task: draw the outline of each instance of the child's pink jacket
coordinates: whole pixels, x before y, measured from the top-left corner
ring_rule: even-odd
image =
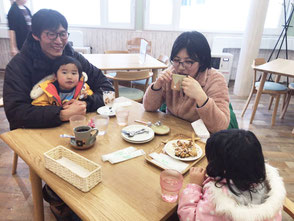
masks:
[[[232,195],[228,193],[229,189],[225,186],[219,188],[215,186],[215,182],[209,178],[204,183],[203,188],[196,184],[188,184],[186,188],[182,192],[179,199],[178,214],[181,221],[256,221],[278,221],[282,220],[281,212],[286,193],[282,179],[279,175],[277,169],[270,166],[271,165],[266,164],[266,181],[270,189],[267,194],[268,196],[263,204],[239,205],[236,200],[229,195]]]

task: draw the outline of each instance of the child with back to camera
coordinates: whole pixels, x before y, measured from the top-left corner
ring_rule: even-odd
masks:
[[[82,100],[86,102],[90,99],[93,92],[85,82],[86,76],[82,74],[82,70],[81,65],[79,61],[71,57],[67,56],[61,56],[55,60],[53,66],[53,70],[54,76],[50,75],[50,76],[43,79],[35,85],[31,92],[32,104],[38,106],[43,106],[52,105],[63,106],[66,108],[66,103],[73,99],[77,99]]]
[[[194,167],[190,169],[190,182],[180,195],[178,209],[178,215],[181,221],[193,220],[218,221],[275,221],[282,220],[282,209],[286,193],[282,179],[279,175],[277,169],[265,163],[262,151],[261,145],[256,137],[252,132],[243,130],[234,129],[230,130],[223,130],[214,134],[207,140],[206,149],[206,155],[208,162],[206,169]]]

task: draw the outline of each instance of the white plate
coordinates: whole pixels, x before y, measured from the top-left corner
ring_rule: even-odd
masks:
[[[103,106],[97,109],[97,113],[101,115],[114,116],[115,116],[115,112],[114,108],[111,108],[107,106]]]
[[[165,152],[170,156],[175,159],[183,161],[192,161],[197,159],[201,157],[203,153],[202,150],[199,145],[195,144],[196,146],[197,155],[196,157],[192,157],[182,158],[175,156],[175,148],[177,147],[172,144],[177,144],[175,143],[179,140],[171,140],[173,141],[169,141],[164,147]],[[190,142],[186,140],[181,140],[179,141],[186,142]]]
[[[130,125],[125,127],[121,130],[130,131],[137,131],[144,128],[146,131],[147,129],[149,133],[146,133],[138,134],[132,137],[129,137],[125,134],[121,132],[121,134],[122,138],[128,142],[135,143],[145,143],[151,141],[154,137],[154,131],[150,128],[146,126],[142,125]]]

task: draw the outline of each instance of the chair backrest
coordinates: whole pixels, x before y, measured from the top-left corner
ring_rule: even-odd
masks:
[[[258,58],[254,59],[254,60],[252,65],[254,66],[258,66],[266,63],[266,60],[263,58]]]
[[[147,54],[151,54],[152,50],[150,49],[152,48],[151,41],[149,41],[145,39],[140,37],[137,37],[127,41],[127,49],[129,52],[130,53],[140,53],[141,38],[142,39],[143,39],[148,42],[147,50]]]
[[[257,58],[255,59],[254,59],[252,64],[251,67],[253,68],[255,67],[266,63],[266,60],[263,58]],[[253,86],[255,82],[260,80],[261,79],[257,79],[257,73],[258,72],[254,71],[253,80]]]
[[[116,72],[116,75],[114,76],[107,74],[106,75],[109,79],[113,80],[115,89],[115,94],[117,98],[119,95],[119,86],[118,82],[121,81],[127,81],[129,82],[139,80],[146,80],[143,91],[145,92],[148,85],[148,80],[153,76],[153,72],[151,72],[147,70],[143,70],[139,71],[120,71]]]
[[[105,53],[103,54],[125,54],[129,53],[129,51],[121,50],[107,50],[103,52]]]
[[[167,65],[168,65],[169,61],[169,57],[165,55],[160,55],[157,60],[158,60],[163,63]]]
[[[115,80],[124,81],[132,81],[148,79],[153,76],[153,73],[147,70],[143,70],[139,71],[120,71],[116,72],[116,76],[114,78]]]

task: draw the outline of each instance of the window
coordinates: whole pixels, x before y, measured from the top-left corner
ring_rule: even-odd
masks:
[[[164,30],[192,30],[220,32],[242,32],[245,28],[251,0],[175,0],[146,0],[145,29]],[[283,22],[283,1],[279,0],[270,0],[265,25],[265,29],[280,30]],[[287,0],[287,7],[289,4],[289,0]]]
[[[74,25],[81,25],[98,26],[101,24],[100,17],[100,0],[85,0],[81,1],[63,0],[62,1],[58,0],[31,0],[34,12],[36,12],[41,9],[46,8],[53,9],[58,11],[65,16],[69,24]]]
[[[31,10],[32,14],[43,8],[53,9],[58,11],[63,14],[66,18],[70,26],[82,26],[84,27],[89,26],[93,27],[114,28],[122,28],[133,29],[135,22],[134,23],[135,0],[84,0],[80,1],[66,0],[30,0],[25,4]],[[8,11],[10,7],[10,0],[0,0],[0,23],[7,23],[6,18]]]

